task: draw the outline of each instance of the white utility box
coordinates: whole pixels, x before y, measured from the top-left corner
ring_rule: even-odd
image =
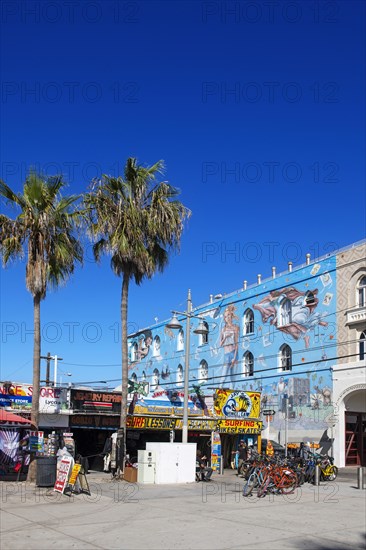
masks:
[[[137,482],[146,484],[151,483],[155,483],[155,474],[156,460],[156,456],[154,451],[142,450],[138,450],[138,463]]]
[[[196,462],[196,443],[158,443],[152,442],[146,444],[146,450],[155,452],[156,459],[155,476],[155,484],[167,484],[195,482]]]

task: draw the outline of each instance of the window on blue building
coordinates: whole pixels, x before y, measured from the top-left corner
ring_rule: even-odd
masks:
[[[207,333],[203,334],[199,334],[199,345],[204,345],[208,343],[208,335],[209,329],[208,324],[204,321],[203,320],[203,324],[207,330]]]
[[[286,298],[281,301],[280,305],[279,320],[279,326],[282,326],[287,325],[291,323],[291,301]]]
[[[180,329],[178,333],[177,340],[177,351],[183,351],[184,349],[184,333],[183,329]]]
[[[366,306],[366,276],[363,276],[359,281],[357,286],[358,288],[358,307],[362,307]]]
[[[244,314],[243,333],[245,335],[253,334],[254,332],[254,314],[252,310],[251,309],[247,309]]]
[[[207,361],[203,360],[200,362],[199,371],[199,379],[201,382],[209,380],[208,379],[208,365]]]
[[[158,369],[154,369],[152,379],[152,386],[154,390],[158,387],[159,383],[159,380],[160,374]]]
[[[131,347],[131,362],[134,362],[138,360],[138,344],[135,342]]]
[[[280,347],[279,365],[279,370],[282,371],[288,371],[292,370],[292,351],[290,347],[286,344],[285,344]]]
[[[359,348],[359,358],[360,360],[364,360],[365,359],[366,343],[366,331],[363,331],[360,337]]]
[[[155,357],[160,356],[160,338],[159,336],[155,336],[153,342],[153,356]]]
[[[177,369],[176,382],[178,386],[182,386],[183,384],[183,368],[181,364],[179,364]]]
[[[244,353],[243,360],[243,373],[244,377],[254,376],[254,358],[253,354],[249,351],[248,351]]]

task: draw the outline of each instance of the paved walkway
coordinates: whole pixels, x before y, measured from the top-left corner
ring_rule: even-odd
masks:
[[[146,549],[239,550],[245,548],[260,550],[293,549],[330,550],[354,548],[365,549],[366,505],[366,490],[357,490],[357,469],[342,469],[336,482],[321,485],[317,488],[306,483],[290,496],[268,496],[262,499],[242,497],[243,480],[237,478],[232,470],[225,471],[224,476],[216,476],[211,483],[198,483],[179,485],[141,485],[111,480],[109,474],[90,472],[88,479],[92,492],[91,496],[81,494],[70,497],[26,483],[0,483],[1,499],[1,549],[129,549],[133,550]]]

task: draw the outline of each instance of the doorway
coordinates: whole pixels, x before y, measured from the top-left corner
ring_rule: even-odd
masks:
[[[347,411],[345,414],[345,466],[366,466],[366,413],[360,413]]]

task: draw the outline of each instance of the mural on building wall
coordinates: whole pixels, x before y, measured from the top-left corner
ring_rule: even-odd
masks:
[[[190,410],[202,415],[207,402],[212,403],[208,414],[213,414],[213,396],[216,389],[227,389],[239,392],[261,392],[262,407],[277,411],[271,420],[271,427],[279,430],[283,428],[287,405],[288,409],[289,429],[304,430],[308,429],[321,430],[327,429],[327,419],[332,417],[332,385],[330,368],[336,356],[335,308],[336,304],[335,294],[336,288],[335,255],[316,263],[282,275],[231,295],[217,302],[195,310],[207,323],[209,329],[208,342],[204,341],[193,332],[200,320],[192,318],[191,325],[190,364],[189,368]],[[135,354],[130,364],[130,378],[133,373],[137,380],[147,379],[151,385],[149,395],[140,400],[139,407],[145,412],[154,407],[166,408],[167,413],[173,409],[180,410],[183,404],[184,366],[185,353],[183,332],[178,333],[166,328],[163,324],[141,332],[130,339],[130,349],[144,350]],[[245,318],[248,311],[251,317]]]

